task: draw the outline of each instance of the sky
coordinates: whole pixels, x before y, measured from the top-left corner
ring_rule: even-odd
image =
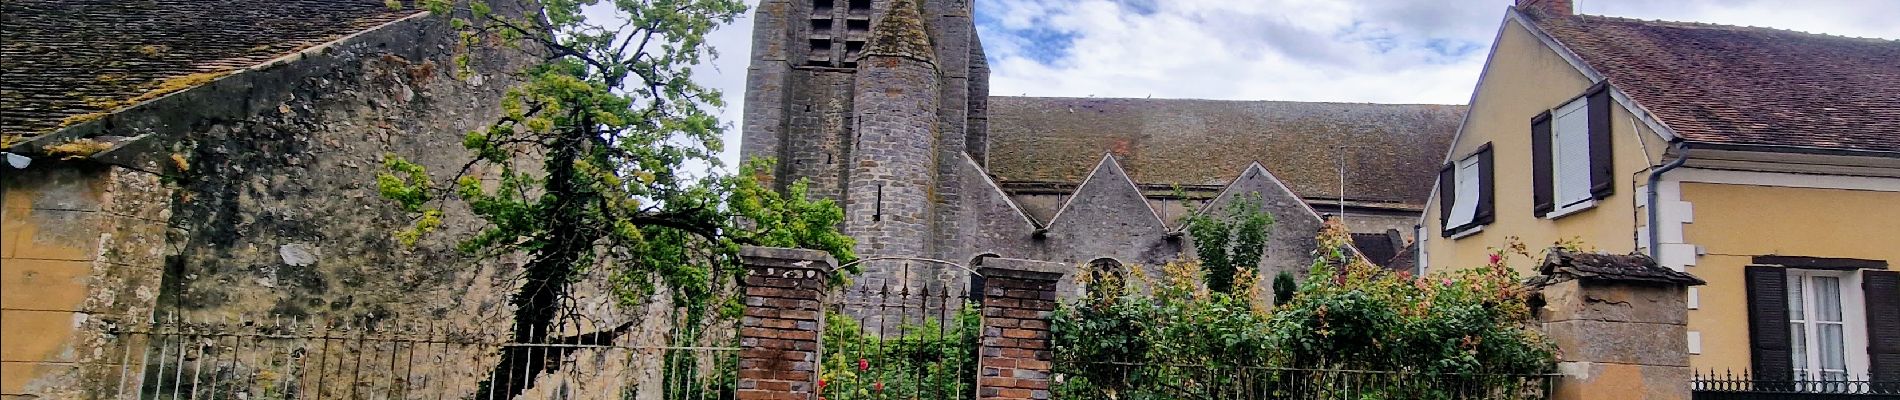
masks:
[[[977,25],[992,67],[991,96],[1138,97],[1393,103],[1466,104],[1510,0],[975,0]],[[1900,39],[1900,0],[1578,0],[1575,7],[1582,14],[1769,27],[1848,36]],[[725,162],[730,167],[736,160],[752,22],[749,14],[708,36],[721,57],[695,70],[701,83],[723,90],[727,104],[721,119],[727,124]]]

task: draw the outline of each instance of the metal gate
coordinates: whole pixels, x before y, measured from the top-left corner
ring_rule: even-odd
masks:
[[[941,260],[901,257],[876,257],[857,262],[891,262],[888,276],[901,277],[895,282],[884,280],[871,284],[856,284],[825,296],[819,388],[821,397],[828,400],[876,399],[972,399],[976,380],[981,296],[971,296],[982,285],[980,275],[960,264]],[[913,279],[927,270],[924,279]]]

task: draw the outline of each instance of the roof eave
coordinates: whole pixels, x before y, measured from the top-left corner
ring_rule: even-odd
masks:
[[[1791,146],[1693,142],[1686,142],[1689,156],[1687,166],[1706,169],[1791,173],[1815,175],[1900,178],[1900,153],[1894,152]]]
[[[1852,157],[1864,157],[1900,159],[1900,152],[1816,147],[1810,146],[1800,146],[1757,144],[1720,143],[1684,140],[1696,149],[1701,150],[1714,150],[1748,152],[1801,154]]]
[[[1605,82],[1609,78],[1591,66],[1580,56],[1547,32],[1531,17],[1522,13],[1514,7],[1507,7],[1507,19],[1517,22],[1548,48],[1555,52],[1569,64],[1593,83]],[[1613,83],[1608,85],[1613,100],[1624,107],[1665,141],[1675,141],[1682,137],[1646,107],[1636,101]]]

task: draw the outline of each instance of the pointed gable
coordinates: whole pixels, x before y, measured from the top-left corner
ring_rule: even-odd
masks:
[[[1303,272],[1310,263],[1310,252],[1318,245],[1315,237],[1323,224],[1319,214],[1258,162],[1252,162],[1213,200],[1201,208],[1197,213],[1224,218],[1230,206],[1244,199],[1257,199],[1258,207],[1272,216],[1275,222],[1269,227],[1268,246],[1260,263],[1262,275],[1268,279],[1280,271]]]
[[[1158,265],[1177,258],[1180,250],[1179,243],[1112,155],[1105,155],[1102,159],[1048,224],[1035,245],[1047,252],[1049,259],[1058,261],[1083,262],[1099,258],[1112,258],[1124,264]]]
[[[960,157],[963,161],[954,175],[959,181],[963,203],[956,223],[964,229],[964,242],[956,245],[961,246],[953,255],[962,256],[959,260],[982,253],[993,253],[1001,256],[1021,258],[1041,256],[1026,245],[1040,226],[985,174],[971,155],[964,153]]]
[[[1052,219],[1049,224],[1052,229],[1065,224],[1111,224],[1123,227],[1167,231],[1166,225],[1159,216],[1150,206],[1145,197],[1113,156],[1106,153],[1092,171]]]

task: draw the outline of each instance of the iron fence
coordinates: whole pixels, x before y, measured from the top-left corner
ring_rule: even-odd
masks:
[[[1293,399],[1316,400],[1407,399],[1448,400],[1458,399],[1515,400],[1547,399],[1552,391],[1556,375],[1538,374],[1442,374],[1414,372],[1228,366],[1148,364],[1109,362],[1081,362],[1063,366],[1055,378],[1055,399],[1107,399],[1130,400],[1171,399]]]
[[[738,348],[670,346],[678,337],[632,322],[612,324],[571,320],[549,328],[544,341],[516,343],[500,335],[426,326],[402,326],[274,318],[269,320],[201,321],[174,319],[117,327],[109,335],[117,360],[111,379],[118,399],[231,399],[254,400],[299,399],[603,399],[731,399]],[[505,352],[537,361],[529,363],[502,363]]]
[[[1713,371],[1696,373],[1691,380],[1692,398],[1699,400],[1767,400],[1790,399],[1900,399],[1900,381],[1875,381],[1865,377],[1836,380],[1799,380],[1789,377],[1769,378],[1752,374],[1745,370],[1740,372],[1726,371],[1719,373]]]
[[[970,399],[974,392],[979,318],[966,290],[953,290],[955,279],[946,279],[936,285],[861,287],[832,294],[827,301],[823,338],[823,361],[819,369],[821,398],[832,400],[875,399]]]

